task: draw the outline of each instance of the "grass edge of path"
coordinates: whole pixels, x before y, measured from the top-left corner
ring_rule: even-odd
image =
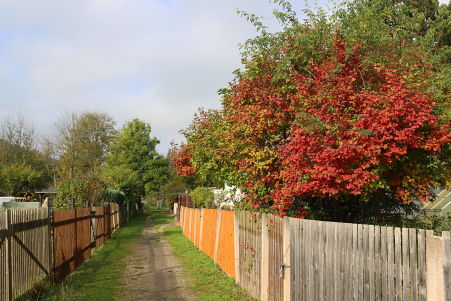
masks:
[[[247,292],[235,283],[235,278],[230,277],[207,255],[195,247],[193,243],[188,240],[183,234],[180,226],[168,226],[163,229],[164,234],[172,248],[173,255],[181,262],[184,271],[192,281],[192,286],[187,287],[195,292],[197,296],[206,301],[227,300],[257,300],[249,296]]]

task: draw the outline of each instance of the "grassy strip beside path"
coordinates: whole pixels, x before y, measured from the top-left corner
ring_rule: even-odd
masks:
[[[61,283],[57,286],[51,287],[47,285],[37,285],[37,287],[29,292],[34,293],[40,290],[40,296],[24,296],[25,300],[93,300],[114,300],[114,296],[120,291],[122,283],[122,273],[125,267],[125,263],[121,260],[132,251],[132,247],[134,243],[140,236],[145,226],[145,220],[147,216],[162,211],[152,207],[150,211],[144,214],[131,220],[115,232],[110,240],[100,247],[79,267]]]
[[[210,257],[199,250],[182,234],[181,227],[168,227],[164,228],[164,234],[173,248],[173,252],[175,256],[183,265],[193,282],[193,286],[188,288],[194,290],[199,297],[206,301],[231,300],[256,300],[251,297],[241,288],[235,284],[235,279],[229,277],[223,272],[219,266],[214,264],[214,262]]]

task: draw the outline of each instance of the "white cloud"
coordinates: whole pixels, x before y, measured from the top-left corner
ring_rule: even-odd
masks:
[[[19,112],[33,120],[41,134],[48,134],[52,123],[66,110],[100,110],[108,112],[121,126],[123,122],[137,117],[151,124],[153,134],[162,141],[157,150],[165,154],[171,140],[182,141],[178,131],[188,126],[198,107],[219,108],[221,103],[215,91],[226,86],[233,78],[232,71],[241,67],[239,50],[237,44],[257,35],[254,27],[236,13],[236,8],[267,17],[272,17],[271,10],[277,7],[265,0],[239,0],[217,1],[195,0],[122,0],[38,1],[32,2],[0,0],[0,120],[9,113],[15,114]],[[294,9],[300,13],[305,6],[304,1],[294,4]],[[279,28],[275,18],[264,20],[273,28]],[[310,5],[314,5],[315,0],[309,0]]]

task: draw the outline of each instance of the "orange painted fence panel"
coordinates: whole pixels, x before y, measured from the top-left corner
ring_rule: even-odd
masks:
[[[195,224],[195,209],[191,208],[190,210],[190,214],[189,218],[190,220],[189,235],[189,239],[193,244],[194,242]]]
[[[217,224],[218,210],[214,209],[204,209],[203,217],[202,236],[201,247],[200,249],[211,258],[214,259],[215,251],[216,234]]]
[[[190,219],[190,215],[191,209],[185,207],[184,210],[184,221],[183,219],[184,224],[183,233],[185,237],[189,238],[189,233],[190,223],[189,225]]]
[[[197,209],[182,207],[182,212],[185,212],[183,221],[183,234],[186,237],[211,258],[215,260],[215,251],[216,253],[216,261],[223,270],[230,276],[235,277],[234,222],[234,211],[221,211],[221,215],[219,235],[217,239],[218,213],[218,209],[203,209],[203,214],[200,209]],[[218,238],[218,249],[216,252],[216,241]]]
[[[222,210],[221,212],[221,216],[217,254],[216,261],[221,268],[230,276],[235,277],[235,255],[234,242],[235,244],[234,235],[234,212]]]
[[[200,237],[201,229],[201,209],[196,209],[195,212],[196,219],[195,228],[195,242],[194,242],[196,247],[199,248]]]

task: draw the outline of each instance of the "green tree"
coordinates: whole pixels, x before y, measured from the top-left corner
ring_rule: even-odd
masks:
[[[85,173],[78,173],[73,175],[72,177],[68,177],[58,184],[57,189],[57,194],[53,202],[53,204],[56,210],[64,210],[71,209],[71,200],[74,199],[76,209],[83,208],[85,207],[87,201],[89,206],[100,206],[106,195],[106,185],[98,176],[95,172],[87,172]]]
[[[115,129],[116,122],[107,113],[94,111],[77,112],[73,111],[71,112],[66,112],[54,123],[50,146],[51,145],[55,148],[54,152],[57,153],[59,160],[59,167],[61,176],[72,176],[77,173],[92,171],[98,169],[105,161],[106,156],[109,151],[109,146],[117,132]]]
[[[37,145],[38,137],[35,130],[35,126],[19,113],[15,119],[8,115],[0,124],[0,192],[10,196],[15,196],[24,190],[37,189],[47,187],[50,179],[50,176],[46,168],[47,158],[38,150]]]
[[[120,131],[115,138],[111,146],[111,151],[107,158],[108,168],[116,166],[122,166],[136,173],[138,188],[137,196],[141,197],[158,190],[162,184],[168,179],[168,171],[169,159],[165,158],[156,151],[155,147],[160,142],[156,137],[150,138],[151,129],[150,124],[144,122],[138,119],[133,120],[125,123]]]

